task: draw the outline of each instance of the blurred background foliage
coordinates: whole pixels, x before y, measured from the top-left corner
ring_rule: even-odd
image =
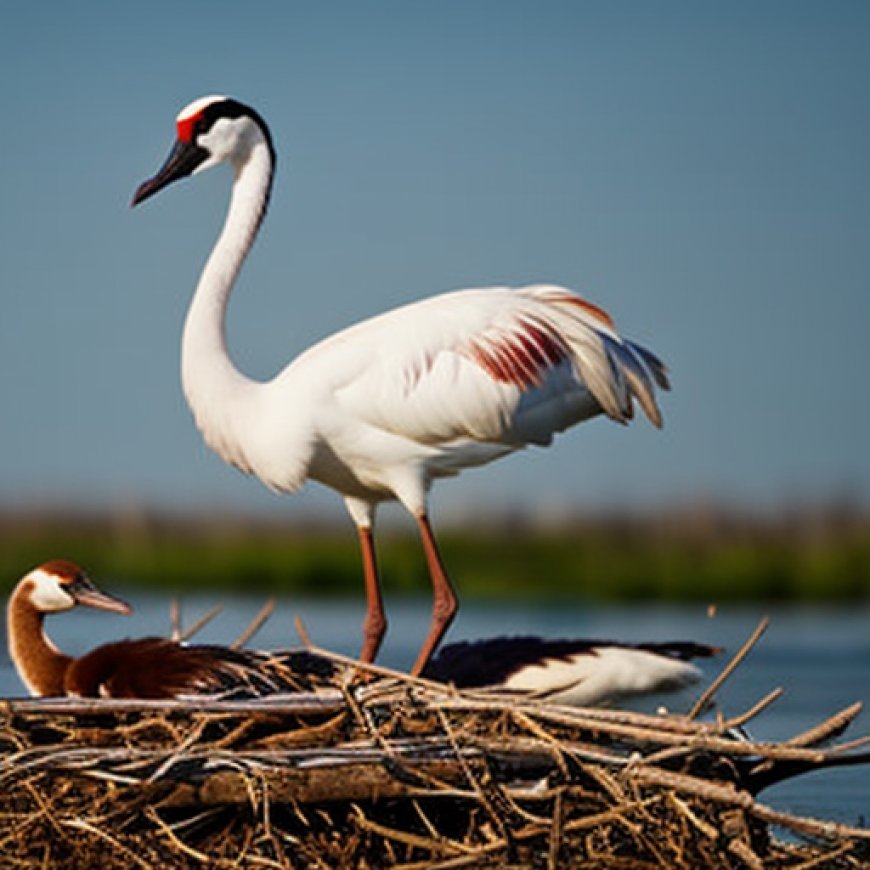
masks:
[[[601,513],[546,522],[531,517],[505,516],[485,524],[449,524],[437,529],[446,563],[464,599],[711,602],[772,601],[851,601],[870,597],[870,513],[847,505],[795,509],[764,515],[698,505],[656,513]],[[175,516],[137,511],[96,513],[58,512],[0,513],[0,586],[6,592],[31,567],[53,557],[72,558],[109,588],[139,586],[165,592],[211,590],[326,595],[361,594],[361,571],[356,536],[350,523],[338,526],[199,515]],[[429,594],[423,555],[412,527],[388,523],[378,532],[378,551],[385,589],[394,593]]]

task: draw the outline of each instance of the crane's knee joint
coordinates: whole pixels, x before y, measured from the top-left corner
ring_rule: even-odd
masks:
[[[456,614],[458,607],[456,600],[452,598],[446,598],[436,599],[433,605],[433,621],[440,625],[448,625],[452,621]]]
[[[379,640],[383,637],[386,632],[388,623],[386,617],[382,614],[373,613],[366,616],[363,623],[363,631],[364,637],[368,639]]]

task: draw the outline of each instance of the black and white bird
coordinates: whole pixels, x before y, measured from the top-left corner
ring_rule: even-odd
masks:
[[[690,660],[714,656],[721,651],[717,647],[686,641],[668,642],[626,643],[588,639],[548,639],[532,636],[517,636],[458,642],[443,646],[423,671],[424,677],[466,689],[482,689],[513,693],[555,703],[579,706],[607,706],[648,695],[677,691],[698,681],[703,674]]]
[[[347,670],[328,657],[301,649],[265,651],[243,650],[212,644],[186,644],[157,636],[106,643],[74,659],[57,648],[44,629],[45,617],[84,606],[126,615],[132,611],[127,603],[99,589],[80,566],[68,560],[54,559],[28,572],[16,585],[7,604],[7,634],[10,657],[23,683],[32,695],[126,698],[180,698],[193,696],[226,699],[264,697],[336,687]],[[589,640],[550,640],[525,636],[461,642],[443,646],[424,671],[425,678],[463,688],[483,689],[579,706],[608,705],[639,696],[679,689],[699,679],[700,671],[688,660],[716,654],[717,648],[689,642],[630,644]]]
[[[232,193],[225,224],[199,279],[184,327],[181,364],[183,389],[203,438],[221,458],[279,492],[295,492],[312,479],[339,492],[359,532],[367,602],[360,659],[374,661],[386,629],[372,530],[378,504],[397,499],[414,517],[421,537],[433,590],[432,619],[412,672],[420,674],[456,614],[458,603],[429,525],[428,494],[433,481],[491,461],[531,445],[549,445],[555,434],[601,413],[627,424],[637,403],[656,426],[662,424],[654,387],[669,388],[665,367],[653,353],[620,335],[607,312],[564,287],[548,285],[460,290],[427,298],[346,328],[307,349],[267,383],[252,380],[235,368],[225,341],[225,313],[232,288],[265,216],[273,181],[276,151],[267,125],[255,109],[225,96],[206,96],[187,105],[176,118],[176,141],[163,167],[136,190],[132,204],[141,203],[176,180],[226,162],[233,173]],[[303,312],[307,301],[304,288],[298,292],[296,309]]]

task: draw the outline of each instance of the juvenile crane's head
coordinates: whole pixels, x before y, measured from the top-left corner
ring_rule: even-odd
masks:
[[[128,615],[133,611],[128,604],[99,590],[80,567],[71,561],[58,559],[47,562],[31,571],[19,582],[16,593],[21,592],[29,604],[40,613],[48,613],[66,611],[78,606],[85,606]]]
[[[245,162],[256,144],[265,143],[273,165],[275,156],[270,133],[261,116],[252,108],[225,96],[213,95],[197,99],[181,110],[176,120],[176,140],[166,161],[156,174],[138,187],[133,197],[132,206],[136,206],[174,181],[225,162],[238,166]]]

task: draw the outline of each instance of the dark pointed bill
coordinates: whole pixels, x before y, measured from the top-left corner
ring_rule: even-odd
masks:
[[[67,588],[68,592],[72,595],[77,604],[107,611],[128,615],[132,613],[132,608],[125,602],[99,590],[85,575],[79,575]]]
[[[192,143],[177,140],[164,164],[154,176],[141,184],[134,194],[131,205],[136,206],[174,181],[189,175],[208,157],[208,151]]]

